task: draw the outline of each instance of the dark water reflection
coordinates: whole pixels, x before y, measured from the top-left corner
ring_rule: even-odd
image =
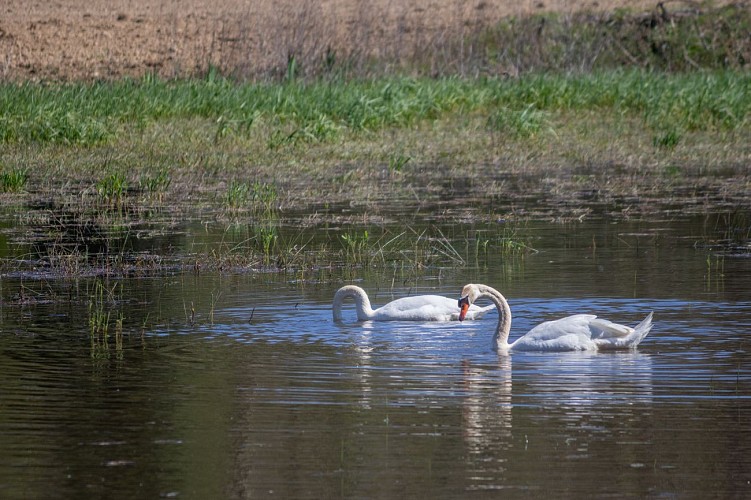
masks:
[[[487,282],[505,291],[515,316],[512,337],[547,319],[584,310],[633,325],[653,309],[656,326],[638,350],[631,352],[498,355],[490,342],[497,315],[461,324],[355,323],[332,323],[330,301],[343,276],[328,270],[324,276],[186,274],[163,278],[120,280],[113,307],[126,318],[122,348],[93,349],[88,332],[88,304],[74,301],[19,305],[9,299],[23,286],[40,286],[4,278],[0,350],[0,492],[1,498],[195,498],[462,497],[476,494],[643,497],[751,497],[751,279],[751,260],[740,257],[721,257],[722,276],[706,276],[717,267],[718,255],[681,243],[695,228],[678,224],[661,227],[674,236],[656,238],[654,228],[596,225],[567,228],[551,224],[536,245],[540,252],[515,259],[489,257],[486,263],[469,269],[434,269],[408,282],[392,269],[362,272],[360,284],[370,292],[375,305],[409,293],[427,292],[455,296],[466,281]],[[59,293],[88,283],[44,283]]]

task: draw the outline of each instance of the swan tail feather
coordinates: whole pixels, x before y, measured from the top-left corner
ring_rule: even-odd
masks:
[[[634,335],[637,340],[634,344],[635,346],[642,341],[648,334],[653,326],[652,322],[653,316],[653,312],[650,312],[644,320],[637,325],[634,329]]]
[[[648,334],[652,327],[653,312],[650,312],[643,321],[642,320],[626,337],[596,339],[595,341],[600,349],[634,348],[637,347]]]

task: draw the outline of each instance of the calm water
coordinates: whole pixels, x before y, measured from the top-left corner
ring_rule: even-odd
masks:
[[[523,229],[538,252],[521,257],[487,256],[465,268],[347,270],[321,269],[304,275],[191,273],[107,282],[116,291],[108,305],[124,318],[123,346],[93,347],[88,330],[90,281],[35,280],[10,274],[2,279],[0,344],[0,498],[275,498],[536,497],[549,493],[556,496],[751,498],[751,258],[699,245],[708,231],[706,221],[687,220],[646,223],[593,221],[574,225],[538,224]],[[332,323],[330,303],[336,288],[351,281],[367,289],[375,306],[408,294],[437,293],[456,298],[466,282],[482,282],[503,290],[514,313],[512,338],[543,320],[587,311],[632,326],[653,310],[656,325],[637,351],[612,353],[522,353],[505,356],[492,351],[491,338],[498,315],[466,323],[357,323],[349,305],[345,324]]]

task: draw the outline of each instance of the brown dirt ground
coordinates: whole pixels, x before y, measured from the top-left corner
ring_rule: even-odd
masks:
[[[152,72],[167,77],[203,72],[210,64],[221,66],[228,61],[236,68],[242,64],[247,75],[268,73],[269,68],[285,68],[289,52],[321,53],[329,47],[339,50],[363,46],[372,55],[393,55],[406,47],[417,47],[449,35],[454,36],[505,17],[547,11],[571,12],[582,9],[607,10],[623,7],[636,11],[654,10],[657,0],[415,0],[407,2],[395,0],[164,0],[5,0],[0,7],[0,80],[40,80],[109,79]]]

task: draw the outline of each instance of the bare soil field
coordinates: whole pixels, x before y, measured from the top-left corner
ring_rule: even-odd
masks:
[[[417,50],[430,50],[449,37],[454,40],[505,17],[554,11],[566,14],[582,10],[607,11],[624,8],[634,11],[650,11],[658,8],[681,9],[692,2],[661,2],[659,8],[656,0],[420,0],[405,2],[394,0],[178,0],[154,1],[150,0],[5,0],[0,8],[0,78],[6,80],[31,80],[36,81],[112,79],[154,73],[164,77],[185,76],[204,73],[210,66],[239,68],[245,77],[285,71],[291,56],[308,60],[333,54],[360,57],[387,57],[396,60]],[[714,6],[729,2],[717,1]]]

